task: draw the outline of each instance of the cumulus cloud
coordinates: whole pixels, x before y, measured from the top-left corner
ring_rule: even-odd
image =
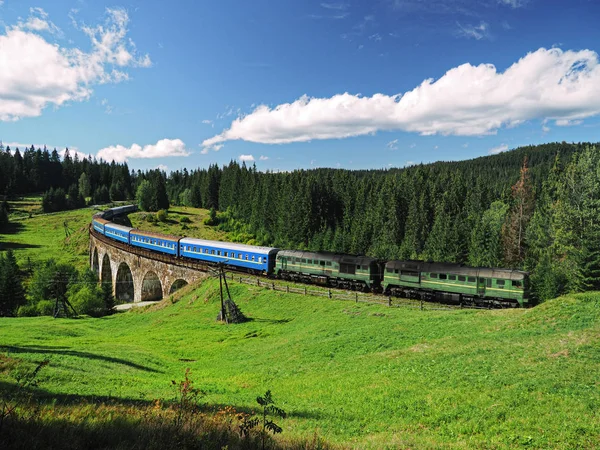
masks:
[[[98,151],[97,157],[108,161],[125,162],[131,159],[143,159],[168,157],[187,156],[191,153],[186,149],[184,142],[179,139],[162,139],[155,144],[142,146],[135,144],[129,147],[118,145],[104,148]]]
[[[493,148],[488,151],[488,154],[493,155],[498,154],[504,152],[508,150],[508,145],[504,144],[502,144],[498,146]]]
[[[291,103],[285,103],[272,108],[266,105],[259,105],[250,114],[236,118],[227,130],[202,142],[204,149],[229,141],[236,140],[267,144],[280,144],[325,139],[338,139],[375,133],[381,130],[396,130],[419,133],[423,135],[449,135],[472,136],[494,134],[503,126],[511,127],[532,119],[579,120],[600,114],[600,67],[598,54],[590,50],[572,51],[542,48],[527,55],[501,73],[491,64],[472,65],[464,64],[450,70],[438,80],[428,79],[412,90],[403,94],[389,95],[379,93],[369,97],[345,93],[326,98],[312,98],[305,95]]]
[[[464,26],[457,22],[458,29],[457,34],[464,37],[469,38],[473,38],[479,40],[490,37],[490,28],[488,23],[481,21],[479,25],[464,25]]]
[[[40,8],[32,8],[30,18],[6,29],[5,34],[0,35],[0,114],[0,121],[14,121],[22,118],[39,116],[45,107],[50,105],[58,107],[72,101],[82,101],[91,97],[93,85],[108,83],[117,83],[128,79],[128,73],[123,70],[128,67],[148,67],[152,64],[149,55],[139,56],[132,40],[127,38],[127,26],[130,19],[124,9],[107,9],[105,23],[92,27],[83,25],[79,28],[90,38],[92,45],[91,52],[85,52],[77,48],[68,48],[48,41],[42,36],[42,32],[59,33],[59,29],[49,20],[46,12]]]
[[[255,160],[253,156],[254,155],[250,155],[242,154],[239,156],[239,160],[242,161],[253,161]]]

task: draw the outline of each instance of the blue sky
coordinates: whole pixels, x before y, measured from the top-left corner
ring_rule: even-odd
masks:
[[[0,0],[0,138],[4,143],[69,148],[108,159],[126,160],[132,168],[146,169],[161,166],[171,170],[224,164],[233,159],[254,161],[260,170],[289,170],[314,167],[372,168],[399,167],[412,163],[472,158],[524,145],[555,141],[598,141],[600,105],[600,66],[597,53],[600,49],[600,3],[592,0],[458,0],[290,1],[284,0],[167,2],[130,0],[121,4],[77,0],[27,1]]]

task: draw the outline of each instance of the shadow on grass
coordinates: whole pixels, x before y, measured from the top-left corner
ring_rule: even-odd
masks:
[[[0,230],[0,234],[3,235],[12,235],[17,234],[23,230],[24,226],[22,223],[12,221],[7,224]]]
[[[0,351],[4,351],[15,354],[21,353],[40,354],[49,355],[56,354],[104,361],[112,363],[124,365],[139,370],[156,373],[162,373],[162,372],[152,368],[134,363],[123,359],[96,354],[93,353],[70,350],[63,348],[40,346],[5,346],[0,346]]]
[[[38,388],[27,389],[26,394],[30,394],[29,400],[24,400],[16,414],[7,417],[0,431],[0,448],[21,449],[114,449],[252,449],[261,448],[260,435],[255,432],[245,439],[240,436],[240,412],[251,412],[246,408],[232,408],[228,405],[212,405],[196,411],[179,409],[176,403],[70,395],[55,395]],[[267,449],[326,449],[331,447],[316,435],[308,440],[279,438],[275,440],[267,437]],[[0,393],[13,389],[14,385],[0,382]],[[290,416],[315,418],[315,416],[292,412]],[[285,432],[285,421],[280,421],[283,427]]]
[[[33,248],[41,248],[41,246],[39,245],[10,242],[6,242],[0,241],[0,251],[6,251],[10,249],[15,250]]]
[[[279,324],[285,324],[290,322],[294,319],[287,319],[289,318],[283,319],[272,319],[258,318],[254,318],[250,317],[249,319],[248,317],[248,322],[258,322],[262,323]]]

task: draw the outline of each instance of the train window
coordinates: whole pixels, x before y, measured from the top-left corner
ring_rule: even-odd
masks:
[[[466,281],[466,277],[464,276],[458,276],[458,281],[463,282],[465,282]]]
[[[359,265],[357,265],[356,268],[357,270],[361,270],[361,266]]]
[[[241,259],[242,259],[242,254],[238,254],[238,258]]]
[[[445,274],[439,274],[439,279],[444,280],[446,280],[447,279],[447,275]]]
[[[331,266],[333,264],[329,261],[327,261],[326,264],[327,266]]]
[[[325,261],[319,261],[319,263],[321,266],[325,266]]]
[[[211,250],[211,254],[214,255],[215,255],[215,250],[213,250],[215,249]]]
[[[386,268],[386,272],[389,273],[393,273],[393,269],[390,268]]]
[[[400,271],[398,270],[400,269],[396,269],[393,271],[397,274],[399,274]]]
[[[449,274],[448,279],[452,281],[456,281],[456,275],[450,275]]]
[[[248,258],[248,255],[245,255],[245,259],[247,262]]]
[[[439,278],[438,277],[438,274],[436,273],[430,273],[430,278],[435,279]]]
[[[303,258],[301,261],[302,263],[306,263],[306,259]]]
[[[519,287],[519,289],[522,285],[521,281],[515,280],[512,281],[512,286],[515,287]]]
[[[503,288],[505,284],[505,280],[496,280],[496,283],[499,288]]]
[[[253,254],[252,259],[253,263],[255,261],[255,257]]]
[[[368,270],[368,265],[364,265],[363,268],[363,270]]]
[[[476,282],[476,278],[471,276],[469,277],[468,277],[467,281],[471,283],[475,283]]]
[[[486,284],[486,286],[491,288],[492,284],[492,279],[487,279]]]
[[[262,257],[258,257],[258,262],[261,263],[262,263]]]

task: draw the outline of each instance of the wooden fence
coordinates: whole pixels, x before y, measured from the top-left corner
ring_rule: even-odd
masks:
[[[306,285],[297,285],[283,284],[278,281],[262,279],[258,277],[250,277],[228,272],[228,278],[233,281],[248,285],[255,286],[280,292],[293,293],[303,295],[320,296],[334,300],[349,301],[357,303],[367,303],[384,305],[390,307],[398,307],[411,308],[423,310],[442,310],[447,311],[461,309],[461,306],[444,305],[437,303],[420,300],[416,300],[380,295],[376,295],[354,291],[347,291],[326,288],[316,289],[312,286]]]

